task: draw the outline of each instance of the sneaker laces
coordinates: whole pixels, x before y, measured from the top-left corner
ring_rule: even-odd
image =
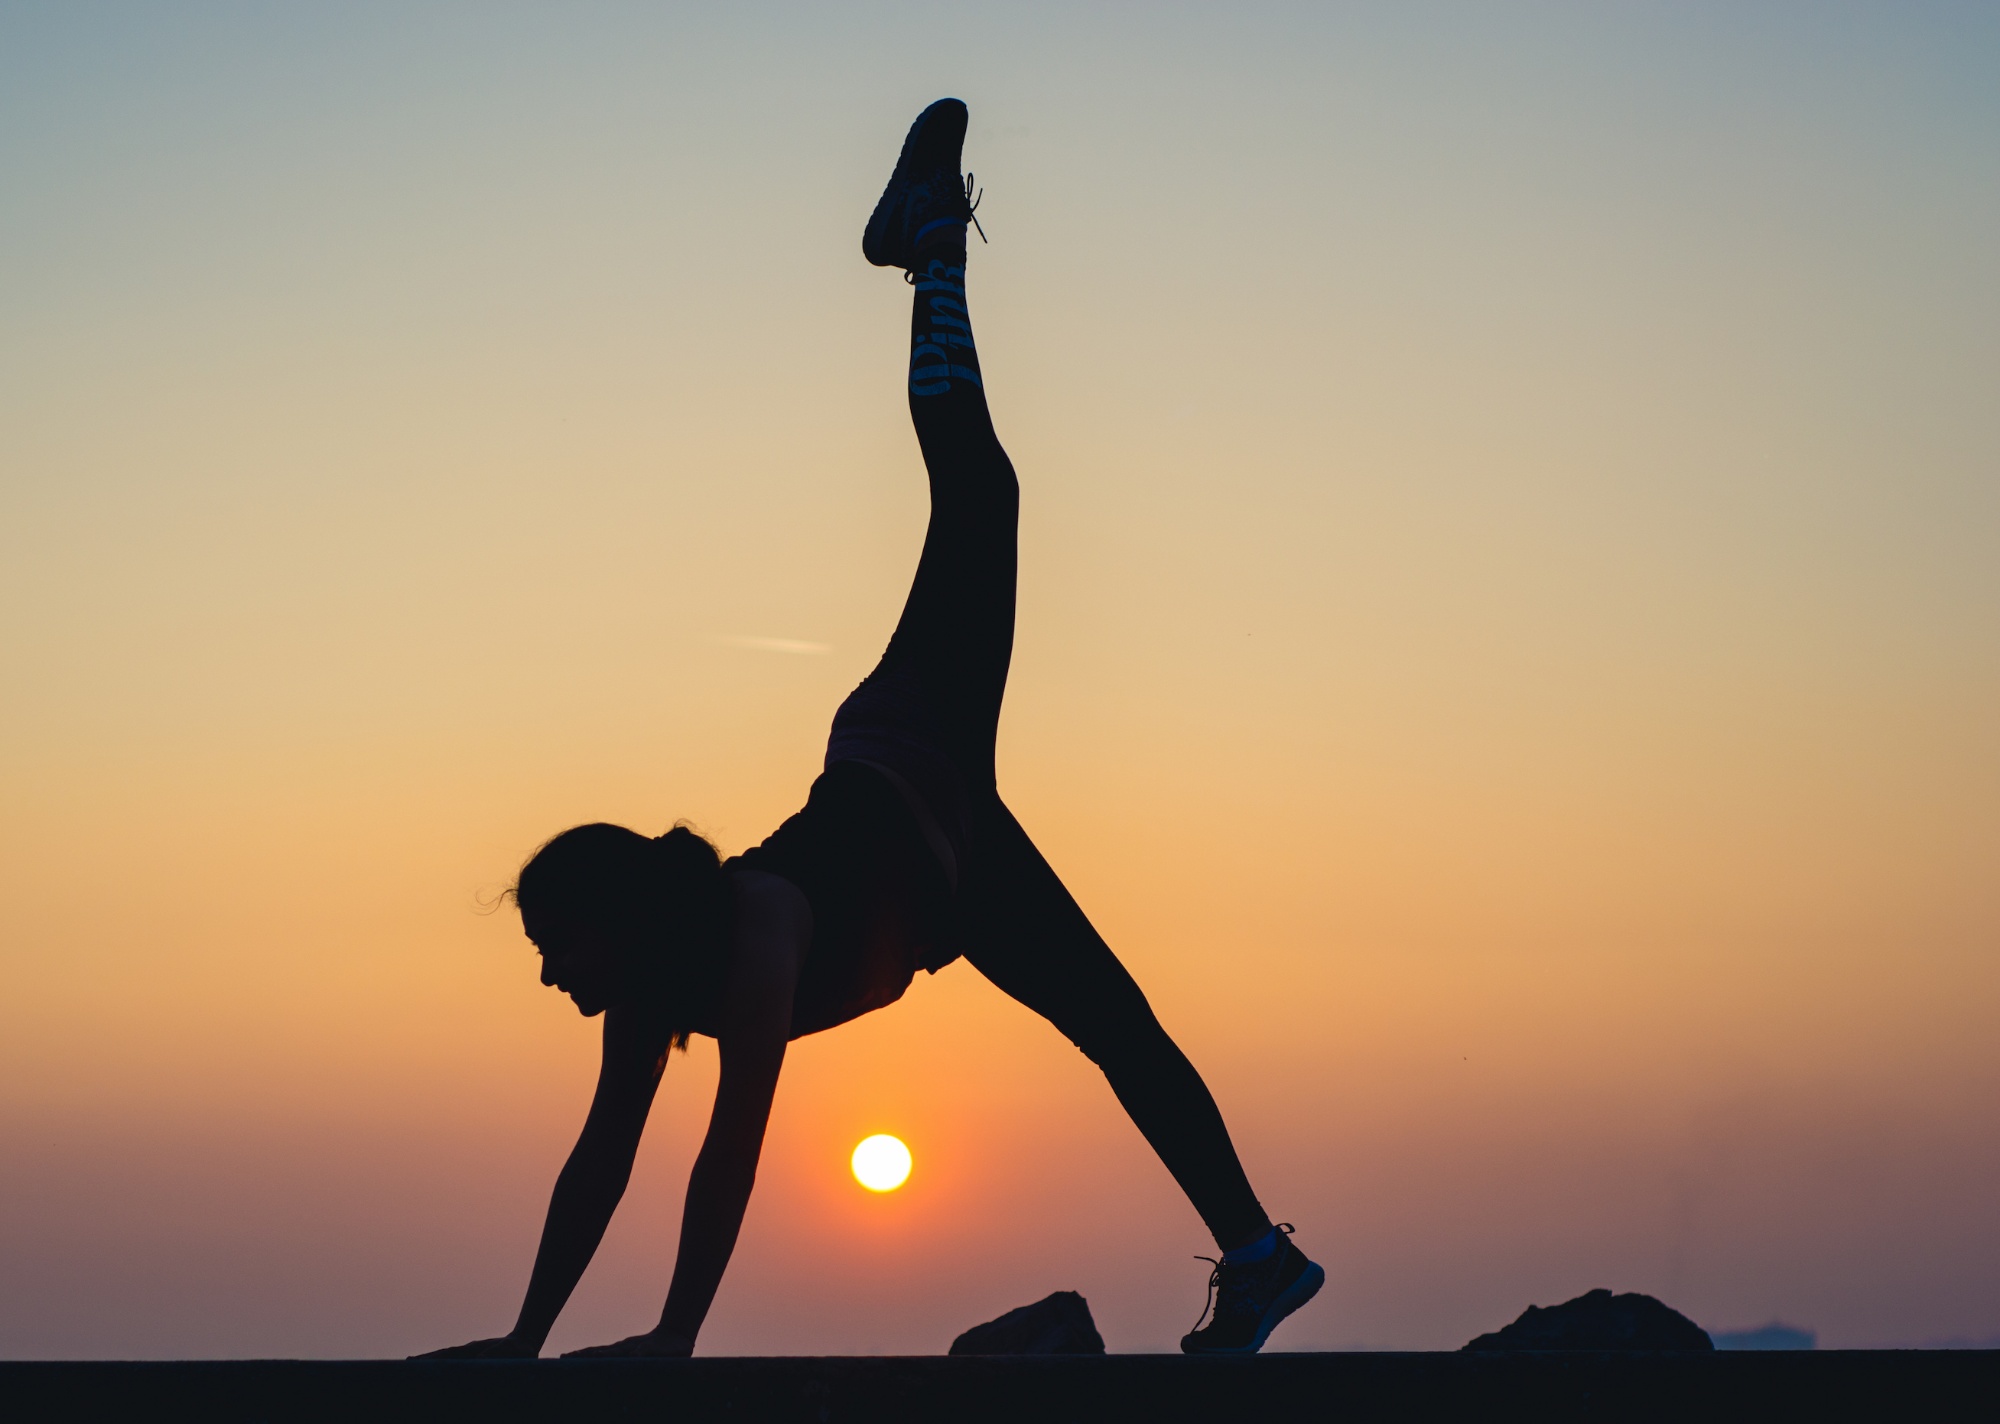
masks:
[[[978,194],[974,196],[974,175],[969,171],[963,176],[964,195],[967,202],[967,218],[978,232],[984,245],[989,242],[976,216],[976,210],[983,198],[983,188],[979,189]]]
[[[1223,1263],[1219,1258],[1196,1255],[1193,1259],[1211,1262],[1212,1269],[1207,1285],[1207,1296],[1201,1312],[1189,1333],[1198,1335],[1213,1312],[1218,1320],[1220,1313],[1216,1308],[1220,1298]]]
[[[974,175],[968,171],[963,177],[963,199],[965,203],[965,217],[978,232],[983,244],[991,244],[976,216],[976,210],[983,198],[983,188],[974,193]],[[916,278],[915,271],[905,270],[904,277],[906,283],[914,285]]]
[[[1205,1321],[1218,1324],[1227,1307],[1252,1295],[1259,1281],[1253,1267],[1276,1266],[1296,1229],[1289,1223],[1276,1223],[1273,1228],[1280,1234],[1269,1257],[1253,1262],[1226,1263],[1224,1259],[1197,1255],[1193,1259],[1210,1262],[1212,1269],[1208,1282],[1208,1295],[1202,1311],[1190,1333],[1199,1334]],[[1233,1267],[1233,1279],[1225,1278],[1225,1270]]]

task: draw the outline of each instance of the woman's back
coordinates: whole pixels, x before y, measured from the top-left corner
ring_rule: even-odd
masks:
[[[806,806],[760,844],[728,862],[725,869],[746,868],[777,875],[797,886],[811,906],[814,923],[812,944],[797,987],[791,1036],[796,1038],[843,1023],[901,998],[918,969],[935,971],[958,957],[949,894],[942,869],[899,790],[878,771],[859,761],[837,761],[814,783]]]

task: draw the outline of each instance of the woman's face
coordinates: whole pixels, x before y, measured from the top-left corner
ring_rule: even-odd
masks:
[[[584,1017],[596,1016],[623,997],[623,959],[607,934],[587,928],[537,923],[526,927],[542,958],[541,982],[568,994]]]

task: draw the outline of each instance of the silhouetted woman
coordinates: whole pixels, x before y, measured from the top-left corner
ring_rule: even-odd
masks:
[[[1018,484],[990,422],[963,289],[970,183],[959,176],[966,106],[948,98],[918,117],[863,237],[869,262],[905,269],[915,290],[908,402],[929,475],[933,510],[912,590],[883,658],[834,715],[824,768],[803,808],[760,845],[727,862],[685,827],[654,839],[604,823],[576,827],[553,838],[522,868],[516,892],[525,930],[543,957],[542,981],[568,993],[585,1016],[604,1015],[602,1071],[582,1133],[556,1183],[525,1301],[510,1334],[437,1353],[457,1357],[536,1355],[594,1252],[624,1189],[670,1046],[697,1032],[718,1039],[721,1070],[710,1125],[689,1179],[675,1273],[656,1328],[585,1354],[690,1354],[739,1234],[788,1042],[893,1003],[920,968],[934,972],[961,954],[999,987],[1049,1020],[1093,1060],[1222,1247],[1206,1323],[1182,1340],[1187,1352],[1252,1352],[1324,1279],[1253,1195],[1213,1098],[1123,968],[1000,798],[995,782],[995,736],[1011,654],[1015,612]]]

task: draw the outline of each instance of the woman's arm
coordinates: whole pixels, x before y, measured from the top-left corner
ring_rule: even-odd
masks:
[[[811,911],[801,892],[782,878],[755,872],[738,872],[736,930],[718,1030],[720,1076],[709,1128],[690,1176],[675,1272],[659,1324],[652,1332],[607,1346],[576,1352],[583,1355],[688,1354],[710,1307],[734,1248],[754,1182],[761,1147],[788,1041],[797,978],[811,939]]]
[[[646,1032],[631,1013],[613,1008],[605,1017],[600,1077],[584,1127],[555,1184],[525,1300],[516,1323],[508,1335],[435,1352],[426,1358],[535,1357],[589,1262],[626,1187],[644,1126],[665,1065],[665,1045]]]

